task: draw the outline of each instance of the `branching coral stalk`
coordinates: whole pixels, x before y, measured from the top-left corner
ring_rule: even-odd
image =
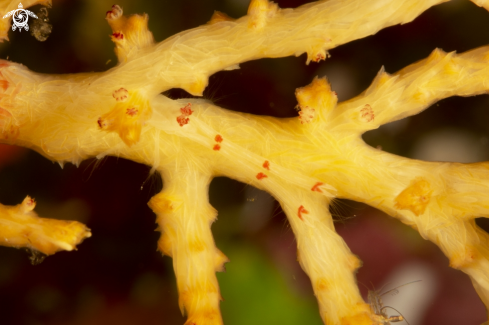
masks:
[[[207,191],[212,175],[198,172],[188,162],[177,159],[173,167],[165,175],[165,188],[161,193],[152,198],[149,205],[157,215],[157,221],[161,228],[162,236],[158,244],[160,251],[173,258],[173,263],[177,279],[177,284],[180,295],[179,305],[182,312],[187,311],[189,317],[187,323],[199,324],[203,320],[210,324],[218,324],[222,323],[219,307],[219,302],[221,298],[215,272],[223,270],[224,264],[227,260],[226,256],[215,247],[209,225],[217,218],[217,211],[210,206],[207,196],[201,194]]]
[[[61,250],[71,251],[84,239],[91,236],[90,231],[82,224],[78,222],[39,218],[33,210],[36,204],[33,199],[27,196],[21,204],[11,207],[0,205],[0,236],[3,246],[20,247],[26,247],[44,254],[49,255]]]
[[[147,15],[124,17],[120,6],[114,6],[107,14],[120,64],[107,72],[75,75],[41,75],[13,62],[0,62],[0,122],[2,142],[30,147],[53,161],[78,163],[85,158],[112,155],[153,166],[163,177],[165,188],[150,201],[162,235],[157,247],[172,258],[178,284],[180,308],[188,314],[187,325],[222,324],[219,306],[220,295],[215,272],[222,270],[227,259],[215,246],[210,229],[217,212],[209,205],[207,191],[212,178],[220,175],[236,179],[269,192],[280,202],[297,238],[299,262],[311,279],[324,324],[385,324],[361,298],[353,275],[360,263],[335,231],[328,206],[333,197],[345,198],[367,203],[417,229],[423,237],[432,241],[449,257],[451,266],[467,273],[485,305],[489,307],[489,236],[475,225],[474,217],[489,217],[489,163],[467,164],[425,162],[403,158],[371,148],[361,140],[362,133],[407,116],[417,114],[439,99],[455,95],[469,96],[488,92],[489,46],[458,55],[435,50],[431,56],[392,75],[381,71],[368,89],[354,99],[338,104],[336,95],[325,79],[316,79],[308,86],[296,90],[300,117],[283,119],[230,112],[201,99],[172,100],[159,93],[178,86],[195,95],[201,95],[210,75],[220,70],[237,68],[238,63],[260,58],[307,54],[307,63],[327,58],[328,49],[371,34],[390,25],[409,22],[430,6],[443,2],[439,0],[363,1],[321,1],[293,9],[282,9],[266,0],[252,0],[247,16],[236,20],[217,12],[206,25],[180,33],[156,45],[147,28]],[[74,234],[71,248],[89,233],[85,228],[76,226],[82,231]],[[9,214],[5,210],[0,217],[0,224],[6,224]],[[473,1],[487,8],[487,1]],[[26,246],[26,242],[17,241],[15,246]]]

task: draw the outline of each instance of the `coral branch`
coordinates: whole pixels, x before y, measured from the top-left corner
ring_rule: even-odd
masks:
[[[210,230],[210,226],[217,216],[217,212],[211,207],[207,199],[210,176],[195,171],[193,166],[181,165],[176,163],[179,168],[163,175],[165,183],[164,191],[152,198],[149,205],[157,215],[157,221],[162,235],[157,247],[164,253],[172,257],[174,269],[176,275],[179,294],[179,303],[181,311],[188,314],[186,325],[199,324],[218,325],[223,323],[219,308],[219,302],[221,298],[215,272],[224,270],[223,264],[228,261],[226,256],[215,247],[214,241]]]
[[[71,251],[86,238],[91,236],[90,230],[80,223],[75,221],[68,221],[40,218],[37,215],[33,210],[36,204],[33,199],[27,196],[21,204],[14,206],[5,206],[0,204],[0,237],[1,245],[19,248],[24,247],[35,250],[47,255],[53,254],[61,250]]]
[[[489,280],[486,276],[489,272],[489,244],[488,235],[477,227],[474,221],[475,217],[489,217],[489,163],[466,164],[452,163],[437,163],[425,162],[403,158],[367,147],[361,148],[357,146],[354,153],[363,157],[361,165],[354,166],[351,161],[352,171],[344,174],[343,184],[336,184],[340,196],[369,204],[384,211],[416,229],[423,237],[437,244],[450,260],[450,265],[469,274],[479,295],[487,306],[489,294]],[[344,183],[362,178],[363,183],[358,186],[345,188]]]
[[[163,234],[159,247],[166,254],[173,256],[181,295],[181,304],[188,312],[191,319],[201,317],[208,307],[219,324],[218,308],[219,294],[213,273],[224,259],[214,246],[209,228],[212,213],[207,201],[201,201],[212,175],[226,175],[273,193],[281,201],[299,239],[309,221],[328,217],[325,199],[336,195],[367,203],[381,209],[419,230],[422,235],[440,245],[444,252],[455,262],[467,243],[480,257],[485,255],[483,246],[452,237],[463,232],[453,224],[466,225],[474,215],[487,216],[487,164],[465,165],[420,162],[394,156],[368,147],[359,138],[357,128],[338,123],[335,127],[326,127],[337,109],[335,96],[324,79],[315,79],[311,85],[296,91],[300,106],[313,107],[319,116],[310,123],[304,124],[297,118],[283,119],[255,116],[227,111],[202,100],[172,100],[160,95],[149,101],[153,114],[142,123],[139,141],[128,147],[117,132],[103,132],[97,120],[97,110],[104,104],[115,107],[131,103],[131,90],[126,99],[121,86],[111,86],[104,97],[84,98],[84,110],[77,110],[75,104],[64,105],[62,90],[68,84],[64,81],[50,81],[10,63],[2,68],[2,75],[14,86],[21,77],[23,90],[40,86],[36,94],[58,95],[58,106],[42,109],[50,100],[29,97],[34,93],[19,91],[15,101],[41,103],[28,115],[31,122],[26,125],[21,114],[17,121],[21,127],[16,141],[37,149],[53,160],[77,160],[90,156],[115,155],[151,165],[164,174],[165,191],[153,199],[151,206],[157,214]],[[328,229],[318,226],[314,241],[321,241],[320,247],[344,247],[337,250],[336,259],[345,261],[337,266],[341,269],[326,270],[330,264],[301,256],[302,265],[311,276],[314,287],[320,286],[321,278],[344,272],[346,300],[339,299],[336,307],[337,291],[320,293],[320,307],[326,322],[345,322],[348,317],[364,317],[365,311],[354,288],[352,255]],[[480,262],[475,269],[459,268],[471,274],[481,296],[486,301],[488,287],[478,273],[485,264]],[[88,87],[84,94],[89,93],[91,83],[96,84],[101,81],[81,75],[78,85]],[[205,249],[198,253],[192,253],[189,238],[198,238]],[[174,121],[183,112],[191,113],[191,122],[182,126]],[[292,187],[299,192],[317,196],[315,200],[305,194],[286,195]],[[213,287],[201,286],[204,277]],[[202,273],[191,273],[197,263]],[[41,137],[36,125],[45,125]],[[78,94],[71,94],[70,102],[75,99]],[[314,245],[305,239],[306,247]],[[189,295],[202,298],[190,300]],[[181,207],[168,210],[165,206]],[[214,150],[217,141],[221,148]],[[8,111],[15,113],[15,105]],[[118,80],[119,85],[129,81]],[[128,110],[119,109],[124,115]],[[351,131],[345,138],[345,130]],[[447,244],[439,238],[447,238]]]
[[[252,0],[247,16],[234,20],[217,12],[208,24],[176,35],[155,46],[147,26],[148,16],[123,17],[122,8],[116,5],[106,14],[120,65],[104,73],[59,76],[34,73],[23,66],[0,60],[0,141],[32,148],[53,161],[78,163],[83,159],[113,155],[149,165],[162,174],[165,183],[163,191],[151,199],[149,205],[156,214],[161,236],[157,247],[172,258],[178,284],[180,309],[188,313],[187,325],[223,324],[219,309],[220,293],[215,274],[228,259],[216,248],[210,229],[217,214],[208,201],[208,188],[212,177],[222,175],[253,185],[274,195],[282,206],[297,238],[300,263],[311,279],[325,324],[378,324],[368,306],[363,302],[355,283],[354,272],[361,264],[335,232],[328,206],[332,198],[339,197],[363,202],[380,209],[416,229],[425,238],[437,244],[450,260],[450,265],[469,274],[484,303],[489,306],[489,236],[475,226],[474,217],[489,217],[489,163],[468,164],[422,162],[395,156],[369,147],[360,138],[361,133],[406,116],[419,113],[435,101],[453,95],[468,96],[487,92],[489,48],[482,48],[458,55],[437,50],[427,59],[410,66],[391,76],[381,70],[369,89],[355,99],[337,105],[337,97],[325,78],[315,78],[310,85],[296,89],[299,117],[284,119],[231,112],[199,99],[172,100],[159,93],[165,89],[180,87],[195,95],[202,94],[211,73],[234,68],[240,63],[258,58],[308,54],[307,63],[326,58],[328,49],[371,34],[390,25],[409,22],[426,9],[445,0],[411,0],[389,1],[339,0],[322,1],[293,9],[282,9],[267,0]],[[70,250],[91,233],[80,223],[40,219],[33,213],[34,201],[28,198],[16,207],[0,207],[0,244],[18,247],[28,247],[50,255],[61,249]],[[473,0],[480,5],[487,5],[487,1]]]
[[[489,77],[489,47],[486,46],[457,55],[453,52],[447,54],[437,48],[428,58],[411,65],[392,75],[387,74],[382,68],[369,88],[362,94],[353,99],[338,105],[327,124],[332,127],[341,124],[345,127],[354,125],[355,129],[362,133],[387,123],[420,113],[438,100],[452,96],[470,96],[487,93],[489,89],[489,85],[486,81]],[[367,104],[369,108],[370,113],[366,111]]]
[[[209,76],[216,72],[235,66],[240,63],[261,58],[275,58],[293,55],[298,56],[307,51],[307,63],[325,58],[327,50],[356,39],[370,35],[385,27],[409,22],[427,9],[446,0],[404,0],[393,2],[378,2],[375,6],[370,2],[362,0],[340,0],[320,1],[292,9],[278,9],[274,4],[269,8],[269,1],[261,0],[250,3],[249,15],[233,21],[225,19],[213,19],[212,23],[177,34],[159,44],[151,51],[141,52],[138,60],[120,67],[121,73],[132,74],[136,71],[153,77],[150,83],[155,94],[171,88],[182,88],[194,95],[201,95],[207,85]],[[121,19],[119,13],[110,14],[113,10],[108,13],[108,20],[115,33],[121,28],[115,28],[112,22]],[[137,35],[140,28],[145,28],[144,23],[136,26],[128,25]],[[113,36],[119,58],[119,43],[125,41]]]
[[[135,57],[140,50],[153,45],[154,39],[152,34],[147,27],[149,17],[146,14],[142,15],[133,15],[129,17],[124,17],[122,8],[117,5],[113,5],[111,10],[106,13],[106,18],[113,32],[112,39],[116,45],[115,51],[118,58],[119,62],[125,62],[129,59]]]
[[[352,254],[342,239],[335,231],[332,218],[328,210],[329,200],[318,200],[318,194],[310,191],[296,190],[289,188],[286,193],[272,192],[279,201],[288,218],[297,240],[298,254],[298,259],[302,267],[311,280],[314,291],[319,303],[320,312],[325,324],[359,324],[363,325],[372,324],[370,308],[362,299],[355,281],[354,273],[360,266],[360,262],[357,257]],[[299,218],[296,217],[299,204]]]

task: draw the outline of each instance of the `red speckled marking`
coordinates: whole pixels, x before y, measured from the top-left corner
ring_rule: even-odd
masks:
[[[121,87],[121,88],[113,92],[113,96],[116,100],[117,101],[125,101],[128,97],[128,91],[124,88]]]
[[[102,118],[99,118],[97,122],[100,128],[102,128],[103,127],[102,122]]]
[[[213,150],[218,151],[219,151],[221,147],[219,144],[215,144],[217,145],[214,145]]]
[[[298,112],[299,116],[299,120],[301,121],[301,124],[310,123],[314,118],[316,114],[314,109],[310,107],[306,106],[302,107],[303,106],[299,106],[300,111]]]
[[[9,82],[5,80],[0,80],[0,87],[5,91],[8,87],[9,86]]]
[[[182,126],[186,124],[188,124],[189,120],[189,118],[188,118],[183,115],[179,116],[176,119],[180,126]]]
[[[361,117],[364,121],[369,122],[373,121],[375,117],[375,116],[374,112],[372,108],[369,104],[366,104],[365,107],[362,108],[360,112],[361,113]]]
[[[34,203],[35,205],[35,203],[34,199],[30,198],[26,201],[26,205],[28,206],[32,206]]]
[[[194,112],[191,109],[191,103],[189,103],[184,107],[180,108],[180,110],[183,115],[189,116]]]
[[[184,107],[180,108],[181,113],[182,113],[181,115],[177,117],[177,121],[181,127],[182,125],[188,124],[189,120],[188,116],[190,116],[193,112],[191,109],[191,103],[189,103]]]
[[[122,14],[122,9],[121,7],[117,5],[113,5],[111,10],[106,12],[106,19],[115,19],[119,18]]]
[[[124,38],[124,36],[122,32],[116,32],[111,35],[116,39],[121,40],[125,39]]]
[[[265,160],[264,164],[263,162],[263,168],[268,169],[266,170],[270,170],[269,165],[270,167],[270,164],[268,160]]]
[[[304,220],[302,216],[302,214],[308,214],[309,212],[301,205],[298,210],[298,217],[302,220]]]
[[[218,135],[215,136],[215,141],[219,143],[221,143],[223,140],[222,136],[218,134]]]
[[[265,178],[269,177],[263,173],[262,174],[261,172],[257,174],[256,177],[259,181],[260,180],[264,178]]]
[[[311,191],[315,191],[321,193],[323,193],[321,189],[319,187],[325,183],[319,182],[315,184],[311,189]]]
[[[126,112],[126,114],[132,117],[133,117],[138,114],[138,110],[137,109],[133,107],[134,108],[128,108]]]
[[[325,58],[325,56],[321,54],[317,54],[315,60],[313,61],[318,62],[321,60],[324,60]]]

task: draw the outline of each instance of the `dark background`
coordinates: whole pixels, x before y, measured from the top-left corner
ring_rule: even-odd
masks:
[[[82,221],[92,230],[93,236],[82,243],[76,252],[59,252],[35,267],[29,264],[29,251],[0,247],[0,324],[147,324],[184,324],[177,303],[177,295],[171,260],[156,251],[157,234],[154,215],[146,204],[162,187],[161,178],[148,176],[149,167],[121,159],[107,158],[102,161],[87,160],[78,168],[69,164],[62,169],[34,152],[25,149],[2,145],[0,149],[0,202],[7,205],[19,204],[27,194],[38,201],[36,209],[41,216]],[[318,64],[305,65],[305,55],[280,59],[265,59],[241,64],[240,70],[217,73],[211,77],[205,96],[224,108],[245,112],[282,117],[296,116],[294,90],[309,83],[317,75],[328,76],[341,101],[356,96],[366,88],[382,66],[391,73],[428,56],[437,47],[447,51],[463,52],[489,43],[489,13],[468,1],[458,0],[432,8],[409,24],[387,28],[376,35],[344,45],[330,51],[332,57]],[[229,179],[217,178],[211,184],[210,201],[219,212],[219,220],[212,226],[217,245],[232,261],[226,265],[227,272],[218,275],[224,300],[221,304],[225,324],[321,324],[316,303],[309,281],[296,262],[296,244],[289,226],[279,206],[270,196],[251,187]],[[364,263],[357,275],[362,295],[389,282],[387,288],[416,280],[423,280],[402,288],[388,303],[404,314],[412,324],[477,325],[484,321],[485,310],[465,274],[448,268],[448,261],[435,245],[422,239],[416,232],[378,211],[362,204],[341,200],[332,209],[338,231]],[[69,73],[103,71],[115,65],[116,60],[109,36],[111,32],[104,18],[113,3],[105,0],[54,1],[53,8],[48,11],[54,30],[46,42],[38,42],[29,33],[9,32],[10,42],[0,43],[0,57],[24,64],[32,70],[45,73]],[[371,145],[402,156],[421,159],[469,162],[489,160],[489,98],[485,95],[468,98],[449,98],[441,101],[423,113],[365,134],[364,139]],[[126,14],[147,12],[150,16],[149,27],[158,42],[176,33],[206,23],[216,9],[236,18],[246,15],[247,0],[126,1],[119,1]],[[280,7],[296,7],[309,1],[277,1]],[[184,91],[175,89],[168,92],[173,97],[189,97]],[[487,221],[478,220],[479,224],[489,229]],[[40,5],[29,10],[39,11]]]

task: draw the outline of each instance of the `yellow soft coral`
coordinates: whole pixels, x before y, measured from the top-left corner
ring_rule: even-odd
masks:
[[[90,230],[80,223],[75,221],[68,221],[40,218],[37,215],[33,210],[36,204],[33,199],[27,196],[21,204],[12,207],[0,205],[0,241],[3,246],[17,247],[15,248],[26,247],[35,250],[47,255],[51,255],[61,250],[71,251],[82,241],[86,238],[91,236]]]
[[[474,217],[489,217],[489,163],[468,164],[424,162],[400,157],[371,148],[363,142],[361,135],[382,125],[420,112],[436,101],[451,96],[468,96],[487,93],[489,47],[485,47],[457,55],[436,50],[427,58],[390,76],[382,69],[367,91],[348,101],[337,103],[337,97],[325,78],[315,78],[310,85],[296,90],[299,117],[283,119],[232,112],[200,99],[170,99],[160,93],[172,88],[182,88],[194,95],[201,95],[213,73],[237,67],[242,62],[267,57],[274,58],[307,53],[307,63],[327,58],[328,49],[371,34],[387,26],[409,22],[425,10],[444,0],[411,0],[389,1],[339,0],[321,1],[293,9],[282,9],[268,0],[252,0],[247,16],[235,20],[218,13],[205,25],[181,33],[156,45],[147,27],[148,15],[124,16],[122,8],[116,5],[105,15],[112,29],[119,65],[105,72],[75,75],[46,75],[35,73],[21,65],[6,61],[0,62],[0,141],[32,148],[53,161],[78,163],[85,158],[113,155],[149,165],[164,178],[164,189],[148,203],[157,216],[158,229],[163,233],[157,245],[161,252],[172,257],[178,287],[180,309],[188,315],[187,325],[223,324],[219,306],[221,295],[215,272],[222,271],[227,258],[216,246],[210,230],[218,212],[209,204],[207,191],[213,176],[228,176],[269,192],[280,202],[297,240],[298,261],[309,277],[325,324],[378,324],[382,321],[363,300],[356,285],[355,272],[362,265],[335,230],[329,208],[332,199],[338,197],[364,202],[385,212],[416,229],[425,238],[437,244],[450,260],[451,266],[468,273],[485,305],[489,306],[489,236],[475,225]],[[91,233],[83,225],[45,220],[32,215],[32,203],[28,197],[21,206],[0,209],[0,223],[7,225],[1,234],[13,246],[27,246],[48,254],[61,249],[70,250]],[[39,232],[38,224],[48,225]]]

